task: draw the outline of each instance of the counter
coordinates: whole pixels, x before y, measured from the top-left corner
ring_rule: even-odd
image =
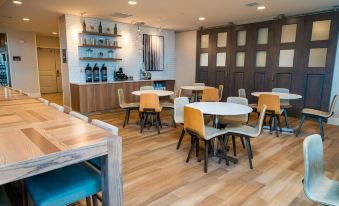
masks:
[[[122,88],[124,92],[125,98],[127,102],[139,102],[139,97],[131,94],[131,92],[138,90],[142,86],[154,86],[154,82],[161,82],[165,85],[167,90],[173,91],[174,89],[175,80],[129,80],[127,81],[98,82],[92,83],[70,83],[71,95],[71,105],[72,109],[83,114],[86,114],[100,111],[116,109],[120,108],[117,90],[120,88]]]
[[[99,82],[91,82],[87,83],[89,82],[75,83],[71,83],[69,84],[78,85],[85,85],[102,84],[106,84],[123,83],[127,83],[144,82],[148,82],[146,81],[155,82],[170,81],[174,81],[176,80],[164,79],[153,79],[149,80],[132,80],[116,81]]]

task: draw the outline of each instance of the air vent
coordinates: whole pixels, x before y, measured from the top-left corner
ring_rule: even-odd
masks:
[[[256,2],[253,2],[245,4],[246,7],[255,7],[259,5],[260,4]]]
[[[113,13],[109,16],[116,18],[128,18],[132,16],[134,15],[132,15],[124,13],[116,12],[114,13]]]

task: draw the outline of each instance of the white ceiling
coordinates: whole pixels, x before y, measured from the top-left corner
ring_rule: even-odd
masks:
[[[240,23],[254,22],[256,21],[270,19],[280,14],[291,15],[329,9],[335,6],[339,5],[339,0],[137,0],[138,4],[134,6],[127,4],[127,0],[23,0],[23,5],[14,5],[11,0],[0,0],[0,27],[6,27],[30,31],[34,31],[40,34],[49,35],[54,31],[58,31],[58,17],[65,13],[79,15],[83,12],[87,12],[87,16],[109,19],[113,19],[109,15],[115,12],[132,14],[134,16],[124,19],[114,19],[118,21],[130,23],[142,21],[150,26],[161,27],[168,29],[173,29],[177,31],[190,30],[196,29],[201,26],[206,27],[224,25],[229,22]],[[259,12],[256,7],[250,8],[243,5],[253,2],[255,2],[264,5],[268,8]],[[27,17],[32,20],[29,22],[23,22],[22,17]],[[207,19],[202,22],[198,21],[199,16],[203,16]]]

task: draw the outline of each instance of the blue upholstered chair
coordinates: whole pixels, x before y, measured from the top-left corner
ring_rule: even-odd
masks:
[[[101,175],[91,167],[85,163],[79,163],[73,165],[62,168],[38,175],[27,178],[24,181],[25,186],[28,193],[31,197],[33,201],[36,206],[52,206],[67,205],[78,201],[86,198],[87,204],[88,206],[90,203],[90,197],[95,194],[101,191]]]
[[[91,123],[96,126],[109,131],[112,132],[113,135],[118,135],[118,129],[117,127],[112,125],[96,119],[93,119]],[[100,170],[101,168],[101,159],[100,157],[87,161],[90,163],[98,169]]]
[[[339,181],[332,180],[325,176],[324,172],[323,163],[323,145],[321,136],[317,134],[306,137],[303,144],[304,154],[305,169],[304,186],[304,190],[305,194],[311,201],[325,205],[335,206],[339,206]]]
[[[5,190],[3,186],[0,186],[0,205],[3,206],[11,206],[11,204]]]

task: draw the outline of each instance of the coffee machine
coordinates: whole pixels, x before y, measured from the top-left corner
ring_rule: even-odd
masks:
[[[123,68],[120,67],[118,71],[114,71],[114,80],[117,81],[121,81],[128,80],[128,77],[125,73],[124,75]]]

